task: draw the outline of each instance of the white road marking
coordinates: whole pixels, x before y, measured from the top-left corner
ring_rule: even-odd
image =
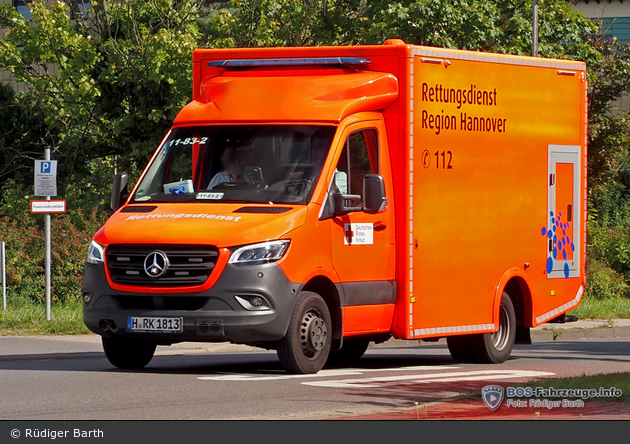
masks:
[[[407,384],[414,383],[424,383],[453,382],[523,378],[529,378],[555,375],[555,373],[523,370],[522,370],[483,370],[479,371],[457,372],[438,373],[417,375],[403,375],[387,377],[382,377],[355,379],[346,379],[322,381],[301,382],[305,385],[321,387],[350,388],[376,388],[381,387],[390,382],[399,382],[403,381]]]
[[[229,373],[218,376],[210,376],[198,377],[199,380],[228,381],[263,381],[306,378],[315,378],[360,375],[370,372],[412,371],[420,371],[443,370],[457,369],[460,367],[454,366],[411,366],[409,367],[383,369],[336,369],[322,370],[316,374],[297,375],[293,374],[279,374],[275,375],[259,374],[233,374]]]

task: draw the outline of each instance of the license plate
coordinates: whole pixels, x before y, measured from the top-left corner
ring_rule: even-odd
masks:
[[[182,332],[183,322],[182,318],[147,317],[128,317],[127,322],[127,330],[134,332],[148,332],[171,333],[175,333]]]

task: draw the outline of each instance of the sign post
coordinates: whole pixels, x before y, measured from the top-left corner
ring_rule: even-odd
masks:
[[[45,290],[46,320],[51,320],[51,219],[50,212],[65,212],[65,201],[63,201],[63,211],[35,211],[36,207],[49,206],[54,208],[56,207],[51,200],[51,196],[57,196],[57,184],[56,180],[57,172],[57,161],[50,160],[50,147],[45,147],[45,160],[35,160],[35,196],[46,196],[46,201],[35,201],[31,202],[31,212],[45,212]]]
[[[0,278],[2,281],[3,308],[4,312],[7,310],[6,289],[6,246],[5,242],[0,242]]]
[[[532,49],[532,57],[538,57],[538,14],[539,10],[538,5],[538,0],[533,0],[533,16]]]

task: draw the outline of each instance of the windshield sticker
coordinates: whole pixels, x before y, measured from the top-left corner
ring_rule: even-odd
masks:
[[[224,194],[225,193],[200,192],[196,195],[196,199],[204,199],[219,200],[223,198]]]
[[[191,137],[193,138],[181,138],[175,139],[169,142],[169,147],[175,145],[191,145],[198,144],[203,145],[207,143],[208,137],[204,137],[200,138],[196,137]]]
[[[182,213],[168,213],[164,214],[133,215],[126,218],[127,221],[131,220],[150,219],[154,219],[171,218],[175,219],[184,218],[199,218],[220,220],[237,222],[243,217],[239,216],[238,217],[221,215],[202,213],[198,214]]]

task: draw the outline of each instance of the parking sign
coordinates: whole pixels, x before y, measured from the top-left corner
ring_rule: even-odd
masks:
[[[57,185],[56,181],[57,169],[57,160],[35,160],[35,196],[57,196]]]

